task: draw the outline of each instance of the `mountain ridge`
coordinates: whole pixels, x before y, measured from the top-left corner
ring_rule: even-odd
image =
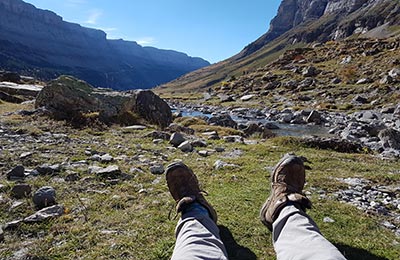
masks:
[[[95,86],[110,87],[118,89],[137,88],[149,88],[169,81],[193,70],[209,65],[207,61],[200,58],[194,58],[180,52],[139,46],[136,42],[117,40],[107,40],[105,32],[97,29],[86,28],[78,24],[64,21],[62,17],[51,11],[38,9],[32,5],[19,0],[0,0],[0,66],[5,69],[30,74],[45,79],[50,79],[62,74],[70,74],[87,81]]]
[[[278,10],[278,14],[271,22],[271,26],[267,33],[245,47],[241,52],[226,60],[183,76],[158,88],[159,93],[182,91],[189,92],[201,92],[224,81],[228,81],[232,77],[239,77],[245,73],[266,65],[276,59],[287,49],[299,47],[315,42],[326,42],[332,40],[338,41],[350,37],[360,37],[385,38],[400,35],[400,2],[389,0],[353,0],[349,1],[339,0],[283,0]]]

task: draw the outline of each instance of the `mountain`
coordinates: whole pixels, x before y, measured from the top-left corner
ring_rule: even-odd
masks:
[[[324,43],[332,40],[337,41],[350,37],[359,38],[384,38],[393,37],[400,34],[400,2],[396,0],[283,0],[276,16],[271,22],[269,31],[254,42],[245,47],[240,53],[224,61],[188,74],[159,88],[159,93],[177,91],[196,91],[200,92],[213,86],[217,86],[222,82],[235,78],[264,66],[275,60],[286,50],[304,46],[308,43],[317,42]]]
[[[170,81],[186,73],[208,65],[208,62],[200,58],[194,58],[179,52],[167,50],[162,50],[150,47],[143,47],[134,42],[119,40],[108,40],[104,31],[82,27],[77,24],[66,22],[61,17],[50,11],[37,9],[32,5],[19,0],[0,0],[0,68],[38,77],[45,80],[54,78],[61,74],[68,74],[82,79],[97,87],[109,87],[117,89],[148,88]]]

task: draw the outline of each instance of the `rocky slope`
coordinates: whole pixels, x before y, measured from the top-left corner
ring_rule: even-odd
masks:
[[[312,42],[326,42],[332,40],[339,41],[350,36],[357,38],[385,38],[399,36],[400,14],[400,2],[389,0],[354,0],[350,1],[338,0],[324,0],[320,1],[308,0],[283,0],[277,15],[271,22],[269,31],[254,42],[245,47],[240,53],[227,60],[184,76],[177,80],[163,86],[160,92],[176,91],[177,89],[190,91],[215,86],[224,80],[229,80],[232,76],[237,77],[243,74],[257,69],[273,61],[287,49],[299,47]]]
[[[44,79],[51,79],[60,74],[69,74],[85,80],[96,86],[109,87],[117,89],[148,88],[167,82],[193,70],[209,65],[208,61],[198,58],[192,58],[183,53],[173,51],[159,50],[155,48],[143,47],[134,42],[129,42],[121,40],[107,40],[106,35],[103,31],[81,27],[80,25],[66,22],[61,17],[50,11],[41,10],[20,0],[0,0],[0,64],[1,68],[35,76]]]

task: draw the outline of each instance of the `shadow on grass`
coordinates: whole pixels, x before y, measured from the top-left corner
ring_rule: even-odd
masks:
[[[388,258],[383,257],[375,255],[363,249],[353,247],[348,245],[340,244],[335,244],[335,245],[339,250],[346,258],[348,260],[388,260]]]
[[[230,260],[256,260],[257,258],[255,254],[248,248],[240,245],[236,242],[232,234],[228,228],[222,225],[219,225],[221,239],[223,242],[225,246]]]

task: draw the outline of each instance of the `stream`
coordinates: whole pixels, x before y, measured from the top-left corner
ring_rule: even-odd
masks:
[[[280,129],[272,129],[270,130],[279,136],[288,136],[299,137],[310,136],[327,137],[332,135],[328,133],[329,128],[322,126],[318,125],[304,124],[288,124],[271,121],[266,119],[266,117],[256,116],[258,117],[244,116],[235,113],[229,112],[229,114],[233,120],[239,124],[246,124],[249,122],[255,122],[264,124],[269,123],[276,125]],[[183,108],[173,109],[172,112],[179,112],[185,117],[206,117],[210,118],[214,115],[208,113],[204,113],[200,111]]]

